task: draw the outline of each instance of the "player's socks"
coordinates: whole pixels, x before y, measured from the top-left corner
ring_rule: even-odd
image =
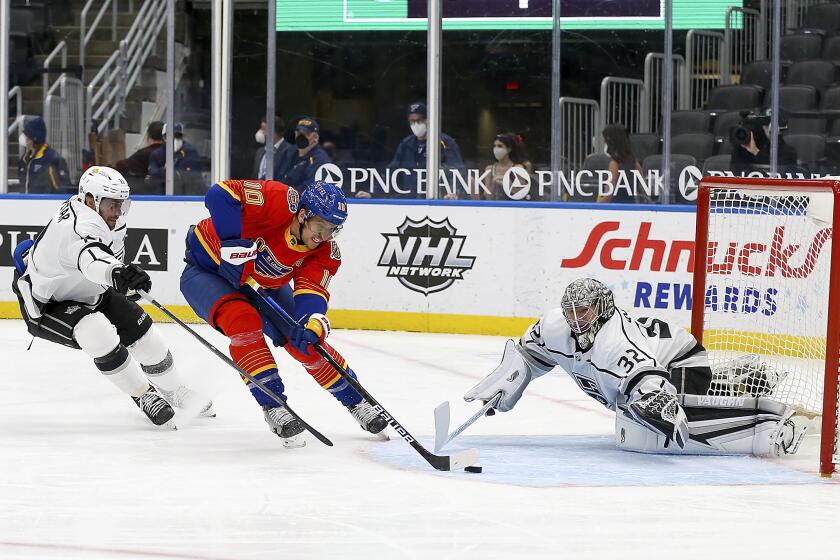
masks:
[[[302,362],[305,368],[320,386],[329,392],[346,407],[352,407],[362,402],[362,396],[323,358],[317,355],[317,358]],[[357,378],[355,373],[347,364],[346,360],[333,348],[328,343],[323,343],[324,348],[347,372],[353,379]],[[292,353],[295,357],[299,359],[300,354]]]

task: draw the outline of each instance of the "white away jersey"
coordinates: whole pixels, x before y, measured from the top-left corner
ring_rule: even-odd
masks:
[[[32,299],[39,305],[50,301],[77,301],[88,304],[95,304],[111,284],[111,274],[114,268],[123,264],[126,225],[123,219],[118,220],[116,228],[112,231],[98,213],[84,204],[79,198],[74,196],[63,203],[29,251],[26,272],[18,283],[25,300]],[[26,301],[28,311],[32,311],[32,301]]]
[[[646,380],[660,382],[663,372],[668,379],[667,372],[676,367],[708,365],[704,350],[686,330],[656,319],[634,319],[618,307],[614,314],[600,329],[592,346],[585,352],[579,348],[560,308],[550,311],[526,331],[519,343],[531,360],[532,378],[542,375],[558,366],[568,373],[586,394],[613,410]]]

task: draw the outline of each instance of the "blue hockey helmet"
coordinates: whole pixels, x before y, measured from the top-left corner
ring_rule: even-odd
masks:
[[[308,220],[311,216],[316,216],[340,228],[347,218],[347,202],[342,190],[337,185],[324,181],[313,181],[303,191],[299,205],[306,210],[304,217]]]

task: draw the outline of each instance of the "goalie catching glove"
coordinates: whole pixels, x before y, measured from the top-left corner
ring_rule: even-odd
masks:
[[[136,265],[132,264],[116,267],[111,271],[112,284],[116,291],[125,295],[131,290],[142,290],[147,292],[151,290],[151,280],[149,276],[143,269]]]
[[[657,390],[643,394],[640,398],[629,405],[628,410],[631,416],[639,423],[651,430],[662,435],[666,438],[665,448],[667,448],[670,442],[674,441],[681,449],[685,447],[689,431],[686,416],[675,395],[663,390]]]
[[[479,400],[485,403],[494,398],[497,394],[501,393],[501,397],[498,403],[494,408],[501,412],[505,412],[511,410],[521,397],[525,389],[532,379],[532,370],[521,346],[512,340],[508,339],[501,362],[497,368],[464,395],[465,401],[470,402]]]

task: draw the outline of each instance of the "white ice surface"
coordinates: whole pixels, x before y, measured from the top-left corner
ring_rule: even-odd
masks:
[[[559,375],[535,381],[514,412],[481,419],[447,449],[478,445],[484,474],[436,473],[394,434],[387,444],[368,438],[344,410],[289,358],[279,358],[291,405],[336,443],[331,449],[311,438],[304,449],[284,450],[263,423],[261,412],[235,374],[175,325],[161,325],[181,370],[194,387],[214,397],[217,419],[181,419],[178,432],[159,432],[144,420],[132,402],[98,374],[84,354],[37,340],[27,353],[28,336],[20,321],[0,321],[0,559],[281,559],[312,558],[347,559],[681,558],[835,558],[840,556],[840,485],[817,477],[814,437],[796,459],[770,461],[752,458],[653,457],[615,451],[608,441],[613,429],[612,415]],[[443,400],[451,400],[453,429],[476,408],[461,401],[461,394],[494,366],[503,348],[503,338],[337,330],[330,339],[348,359],[367,388],[415,435],[431,448],[434,407]],[[225,339],[205,326],[199,331],[224,349]]]

